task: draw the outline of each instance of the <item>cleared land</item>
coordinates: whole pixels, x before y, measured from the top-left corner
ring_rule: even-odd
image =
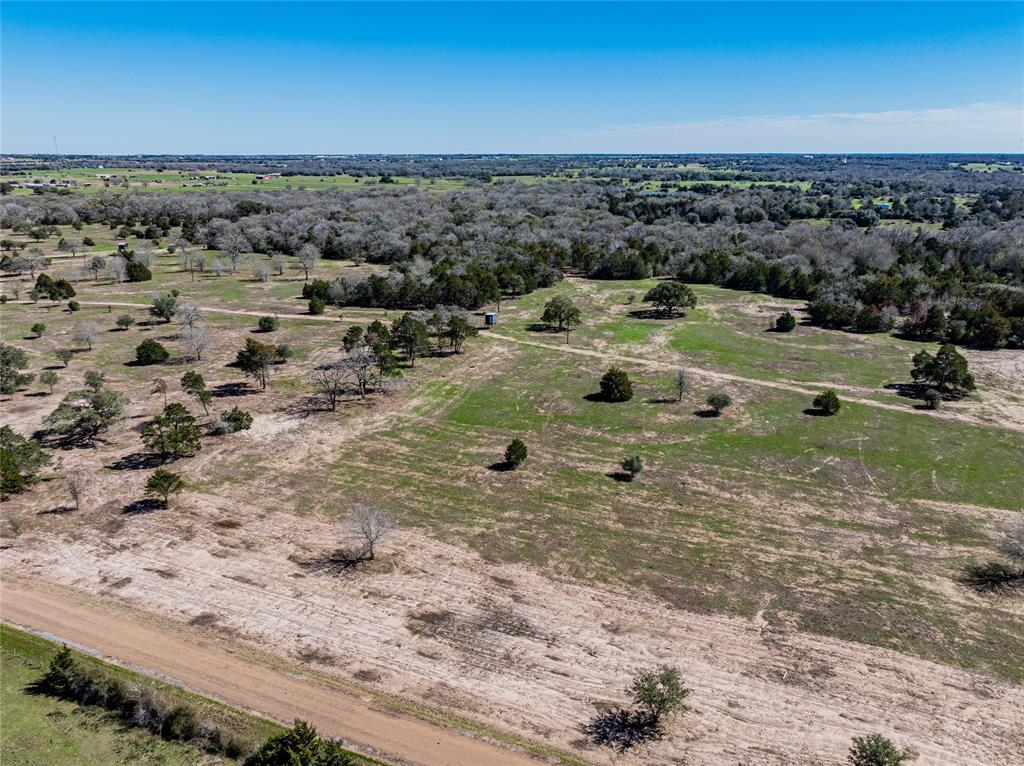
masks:
[[[155,289],[180,288],[183,301],[207,306],[217,345],[198,365],[177,360],[157,368],[126,365],[141,339],[154,336],[178,353],[173,324],[105,332],[93,351],[78,352],[51,397],[38,386],[5,402],[5,422],[28,435],[88,368],[105,370],[110,387],[130,393],[132,419],[94,450],[59,450],[63,468],[90,476],[81,511],[54,513],[68,504],[59,480],[47,481],[5,503],[4,571],[96,596],[102,608],[135,607],[174,622],[181,631],[268,656],[276,663],[346,683],[377,702],[500,740],[538,741],[538,752],[567,761],[612,762],[613,754],[590,745],[578,728],[597,712],[620,702],[631,672],[660,661],[679,665],[693,691],[694,711],[672,721],[668,738],[614,761],[779,764],[842,763],[850,736],[879,730],[920,751],[928,763],[1008,764],[1023,747],[1024,607],[1020,600],[981,596],[956,583],[963,564],[990,555],[998,534],[1022,512],[1024,352],[971,353],[981,392],[931,414],[885,386],[908,382],[911,354],[924,346],[889,337],[849,335],[800,326],[788,336],[764,331],[787,301],[715,288],[697,287],[700,303],[686,318],[655,319],[638,300],[652,283],[571,281],[501,305],[500,326],[468,344],[465,354],[419,361],[392,395],[326,412],[308,401],[307,373],[314,363],[336,355],[345,327],[393,312],[345,309],[337,322],[302,316],[295,275],[263,283],[236,276],[191,278],[161,255],[154,282],[137,285],[80,284],[81,312],[11,302],[2,308],[4,339],[30,352],[33,372],[59,364],[53,355],[84,317],[113,325],[103,301],[143,304]],[[202,372],[217,394],[212,412],[238,405],[257,416],[252,431],[205,440],[200,455],[173,464],[189,478],[189,491],[166,510],[128,514],[146,479],[134,426],[163,403],[147,393],[155,374],[173,381],[192,367]],[[393,509],[404,527],[372,566],[339,578],[318,574],[304,565],[345,540],[334,520],[356,501]],[[254,317],[224,311],[280,314],[281,330],[259,339],[288,343],[300,353],[274,373],[266,393],[247,387],[229,361],[255,326]],[[530,330],[546,300],[563,292],[583,309],[584,325],[571,338]],[[587,399],[611,362],[627,367],[638,393],[630,403],[612,404]],[[811,395],[828,383],[839,391],[844,408],[832,419],[805,414]],[[531,456],[515,473],[492,470],[509,439],[525,439]],[[710,390],[726,390],[736,403],[719,418],[698,417]],[[642,454],[648,467],[633,483],[615,480],[619,461],[628,454]],[[679,404],[670,398],[671,374],[676,365],[691,370],[692,388]],[[36,320],[49,326],[43,339],[25,339]],[[171,398],[201,412],[172,386]]]

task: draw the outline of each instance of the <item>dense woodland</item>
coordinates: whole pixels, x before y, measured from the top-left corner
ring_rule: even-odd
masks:
[[[79,194],[65,190],[4,197],[1,224],[22,233],[50,226],[101,222],[136,240],[164,240],[179,226],[183,245],[212,251],[200,269],[248,253],[349,260],[387,266],[387,274],[309,283],[305,294],[338,305],[411,309],[458,306],[473,310],[498,299],[554,284],[569,268],[603,280],[663,276],[808,300],[810,321],[825,327],[858,332],[901,332],[907,336],[991,348],[1024,346],[1024,174],[1005,157],[933,156],[881,157],[482,157],[204,158],[209,167],[231,171],[281,169],[285,172],[449,176],[470,180],[468,189],[445,192],[373,182],[359,191],[284,191]],[[107,167],[195,168],[188,158],[103,159]],[[500,176],[532,173],[550,176],[543,183],[523,184]],[[964,168],[965,163],[1005,163],[984,173]],[[5,269],[18,268],[16,251],[5,253]]]

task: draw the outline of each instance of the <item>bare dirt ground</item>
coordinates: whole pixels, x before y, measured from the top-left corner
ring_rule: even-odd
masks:
[[[255,514],[225,498],[187,496],[176,513],[139,515],[64,540],[19,538],[3,553],[4,570],[103,597],[116,615],[118,602],[161,615],[201,633],[448,713],[497,725],[500,729],[579,754],[595,763],[841,764],[851,736],[878,730],[917,750],[926,764],[1010,764],[1024,752],[1024,690],[1009,684],[880,649],[796,632],[766,623],[759,612],[747,620],[671,610],[652,598],[562,582],[525,567],[492,565],[476,555],[411,532],[399,533],[373,568],[341,576],[318,575],[302,565],[339,541],[336,525],[282,513]],[[664,662],[683,668],[693,710],[671,722],[668,737],[622,756],[591,746],[579,729],[598,712],[625,701],[622,691],[635,669]],[[208,690],[233,702],[231,688]]]
[[[394,715],[343,689],[296,677],[252,658],[240,656],[210,642],[180,637],[174,628],[137,615],[115,614],[103,604],[34,585],[7,582],[4,590],[3,611],[4,619],[71,642],[120,664],[181,683],[187,687],[277,719],[289,725],[295,717],[309,721],[321,731],[346,736],[346,743],[374,755],[406,763],[472,766],[482,763],[521,766],[537,763],[528,756],[451,732],[414,718]]]

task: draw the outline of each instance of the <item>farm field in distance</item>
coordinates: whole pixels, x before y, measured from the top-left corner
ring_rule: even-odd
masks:
[[[216,754],[143,732],[91,706],[30,691],[55,649],[17,625],[52,635],[89,609],[91,629],[132,624],[322,692],[327,690],[439,743],[465,745],[463,758],[508,764],[842,764],[852,737],[882,731],[930,764],[1008,764],[1024,747],[1024,606],[1018,586],[986,589],[967,577],[973,565],[996,560],[1024,509],[1024,350],[1015,346],[1017,276],[1007,249],[1020,220],[994,221],[951,199],[920,215],[855,226],[852,216],[900,196],[880,182],[820,208],[850,217],[780,222],[701,222],[701,204],[744,205],[811,198],[820,179],[798,170],[674,158],[633,165],[601,159],[495,166],[518,183],[482,183],[474,176],[413,176],[399,159],[374,176],[304,174],[252,184],[249,172],[210,169],[220,187],[180,188],[190,174],[140,167],[33,168],[31,177],[90,178],[97,172],[130,175],[128,189],[5,194],[0,322],[7,378],[1,423],[51,458],[4,497],[0,517],[2,579],[21,621],[4,616],[4,756],[22,764],[73,758],[87,764],[243,762],[248,753]],[[626,690],[639,668],[678,667],[690,694],[657,735],[618,750],[595,736],[592,723],[628,705]],[[202,689],[173,674],[156,647],[136,669],[275,720],[254,719],[254,741],[282,731],[288,701],[313,707],[295,685],[264,706],[246,691],[253,678],[212,674]],[[65,399],[77,407],[91,392],[123,394],[123,411],[93,437],[58,434],[52,414]],[[975,386],[930,403],[913,358],[951,348],[963,358]],[[325,713],[348,748],[383,763],[415,762],[422,750],[401,752]],[[973,215],[987,227],[970,271],[949,265],[966,246],[944,216]],[[680,196],[648,196],[665,173],[739,175]],[[969,172],[937,159],[920,173],[946,173],[979,200],[1005,171]],[[385,511],[398,525],[367,550],[352,519],[357,508]],[[196,428],[191,449],[159,436],[175,406]],[[759,289],[741,289],[738,273],[756,263],[782,265]],[[692,305],[662,311],[647,295],[666,286],[692,295]],[[613,402],[601,384],[610,367],[625,371],[631,395]],[[943,307],[944,329],[926,337],[912,325],[933,305]],[[181,475],[163,496],[151,482],[159,471]],[[577,310],[576,320],[541,319],[559,303]],[[814,399],[828,389],[841,405],[830,415]],[[35,603],[65,604],[27,625]],[[190,372],[203,376],[205,399],[188,388]],[[997,348],[974,340],[1006,326]],[[519,464],[505,451],[516,439],[528,452]],[[822,314],[856,304],[843,321]],[[989,295],[998,319],[978,310]],[[697,270],[728,261],[717,277]]]

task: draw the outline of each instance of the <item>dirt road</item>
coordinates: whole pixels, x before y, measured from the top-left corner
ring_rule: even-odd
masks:
[[[0,614],[4,622],[42,632],[95,652],[100,657],[171,681],[230,704],[287,723],[297,718],[309,721],[325,734],[340,736],[389,759],[405,763],[444,766],[478,766],[483,763],[510,766],[537,766],[538,760],[413,718],[389,713],[348,692],[284,673],[262,664],[183,637],[165,629],[158,629],[87,602],[80,597],[70,597],[25,581],[4,581],[0,598]]]

